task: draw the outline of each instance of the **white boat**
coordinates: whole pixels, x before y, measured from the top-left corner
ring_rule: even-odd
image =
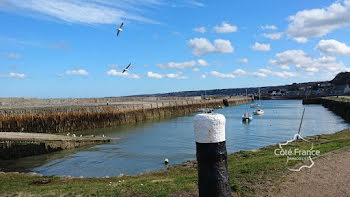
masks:
[[[263,110],[259,107],[262,105],[257,104],[259,105],[257,110],[256,110],[252,113],[255,115],[263,115],[264,114],[264,110]],[[259,89],[259,100],[261,104],[260,93],[260,87]]]
[[[203,113],[213,113],[214,109],[212,108],[207,108],[206,106],[206,102],[204,102],[205,104],[204,108],[200,108],[199,107],[198,112]],[[206,91],[205,89],[204,99],[206,100],[207,99],[206,95]]]
[[[242,117],[242,121],[247,122],[252,121],[253,118],[252,115],[247,112],[243,114]]]
[[[246,107],[246,111],[242,116],[242,121],[247,122],[251,121],[253,119],[252,115],[248,112],[248,106]],[[246,91],[246,98],[247,96],[247,89]]]
[[[263,115],[264,114],[264,110],[260,109],[258,109],[254,111],[253,114],[256,115]]]
[[[199,111],[197,112],[207,113],[211,113],[215,110],[211,108],[201,108],[197,110]]]
[[[260,107],[260,104],[256,103],[250,105],[251,108],[255,108]]]

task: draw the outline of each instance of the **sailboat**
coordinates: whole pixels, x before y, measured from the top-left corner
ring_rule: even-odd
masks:
[[[256,103],[254,103],[250,105],[251,108],[255,108],[260,107],[260,104]]]
[[[247,122],[251,121],[253,119],[252,115],[248,112],[248,106],[246,107],[246,111],[242,116],[242,121]],[[247,89],[246,91],[246,98],[247,96]]]
[[[198,112],[205,113],[211,113],[215,110],[211,108],[206,108],[206,99],[207,99],[206,95],[206,91],[205,89],[204,99],[205,107],[203,108],[198,109]]]
[[[260,107],[260,104],[258,103],[253,103],[249,106],[252,108],[255,108]],[[259,90],[260,90],[260,89],[259,88]]]
[[[263,115],[264,113],[264,109],[263,111],[260,107],[261,106],[260,104],[258,109],[253,112],[254,115]],[[260,91],[260,87],[259,90],[259,101],[261,104]]]

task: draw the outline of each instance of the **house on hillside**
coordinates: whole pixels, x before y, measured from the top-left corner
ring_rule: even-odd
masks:
[[[339,95],[350,94],[350,89],[349,84],[345,84],[347,85],[336,85],[333,90],[333,95]]]
[[[344,90],[344,94],[350,94],[350,88],[349,84],[347,84]]]
[[[333,85],[329,82],[323,82],[325,83],[321,83],[320,86],[322,88],[328,88],[332,86]]]

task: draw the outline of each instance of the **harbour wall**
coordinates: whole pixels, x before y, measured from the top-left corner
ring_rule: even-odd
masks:
[[[331,98],[326,97],[324,98],[309,98],[303,99],[303,104],[322,104],[322,105],[341,117],[348,122],[350,122],[350,102],[345,100],[339,100]]]
[[[154,99],[148,102],[136,100],[125,100],[123,104],[118,103],[107,99],[97,100],[95,104],[63,106],[49,106],[39,107],[40,103],[34,107],[6,107],[0,108],[0,132],[19,132],[42,133],[61,133],[86,130],[90,129],[111,127],[133,123],[141,122],[147,120],[153,120],[176,116],[187,115],[205,107],[216,108],[224,106],[224,100],[227,100],[228,105],[238,105],[252,102],[252,98],[240,97],[231,97],[231,98],[207,100],[202,100],[187,98],[166,100]],[[24,104],[18,101],[19,105]]]
[[[96,137],[92,136],[86,137],[81,136],[81,137],[47,134],[30,133],[16,132],[0,132],[0,159],[6,160],[10,159],[14,159],[28,156],[44,154],[66,149],[72,149],[84,146],[98,144],[107,143],[113,140],[117,140],[116,138],[100,137]]]

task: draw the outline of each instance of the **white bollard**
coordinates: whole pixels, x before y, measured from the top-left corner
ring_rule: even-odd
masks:
[[[231,192],[230,183],[227,165],[227,155],[225,133],[225,127],[226,119],[222,114],[208,113],[199,114],[194,117],[194,130],[196,145],[196,153],[198,164],[198,180],[199,196],[204,197],[208,196],[212,197],[219,196],[231,196]]]

